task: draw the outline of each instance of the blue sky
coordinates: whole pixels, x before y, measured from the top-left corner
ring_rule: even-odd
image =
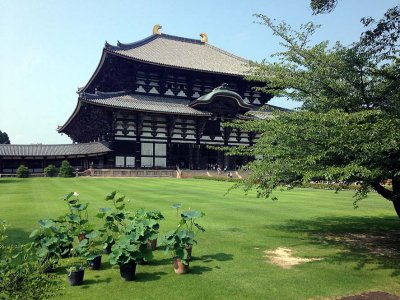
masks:
[[[154,23],[163,25],[162,32],[190,38],[199,38],[199,33],[207,32],[211,44],[248,59],[255,60],[268,59],[272,53],[279,51],[279,41],[266,27],[255,23],[254,13],[262,13],[278,20],[284,20],[295,27],[310,21],[323,25],[315,36],[315,41],[328,40],[332,43],[339,40],[346,45],[358,39],[363,29],[359,21],[364,16],[380,18],[387,9],[400,2],[392,0],[350,0],[340,1],[336,10],[332,14],[313,16],[309,7],[309,0],[185,0],[169,1],[165,0],[137,1],[117,0],[113,1],[41,0],[0,0],[0,40],[2,44],[0,48],[0,130],[7,132],[12,142],[16,144],[45,143],[71,143],[70,139],[57,133],[56,128],[64,123],[73,111],[77,102],[77,87],[85,85],[97,66],[105,40],[112,44],[116,44],[117,40],[127,43],[136,41],[150,35]],[[291,108],[298,104],[274,99],[273,104]]]

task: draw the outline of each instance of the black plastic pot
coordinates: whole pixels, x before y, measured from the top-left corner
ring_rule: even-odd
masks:
[[[80,271],[75,271],[71,272],[68,276],[68,280],[71,286],[77,286],[82,284],[83,282],[84,274],[84,270],[78,270]]]
[[[89,269],[92,270],[99,270],[101,266],[101,255],[98,256],[92,260],[88,260]]]
[[[135,278],[136,266],[136,262],[131,262],[126,264],[120,265],[120,274],[122,278],[126,281],[133,281]]]

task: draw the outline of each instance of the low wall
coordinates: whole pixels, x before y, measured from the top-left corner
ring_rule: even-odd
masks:
[[[91,173],[86,175],[97,177],[176,177],[176,171],[174,170],[143,170],[137,169],[139,170],[125,169],[93,169],[88,171]]]
[[[185,170],[181,170],[180,178],[191,178],[195,176],[217,177],[223,178],[227,178],[230,172],[232,176],[231,178],[236,178],[240,179],[245,178],[248,176],[248,171],[225,171],[227,172],[222,171],[218,173],[218,171],[214,170],[189,170],[183,169]]]

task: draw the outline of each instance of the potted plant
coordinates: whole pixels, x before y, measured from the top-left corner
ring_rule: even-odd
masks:
[[[179,227],[187,228],[186,229],[194,239],[195,233],[195,229],[198,233],[199,231],[204,232],[205,230],[202,226],[197,223],[197,219],[202,218],[205,214],[202,212],[194,210],[189,210],[181,213],[181,222],[180,220]],[[197,241],[193,239],[194,243],[188,244],[186,246],[188,253],[188,259],[190,260],[192,256],[192,248],[195,242],[196,243],[198,242]]]
[[[61,223],[65,223],[69,229],[71,233],[72,233],[78,237],[78,242],[84,239],[86,234],[90,233],[93,229],[93,226],[89,223],[89,219],[87,210],[88,206],[88,203],[80,203],[79,196],[78,192],[71,192],[62,199],[67,203],[69,209],[69,213],[65,214],[66,215],[60,217],[57,221]]]
[[[120,274],[123,279],[127,281],[131,281],[135,279],[136,265],[136,261],[141,258],[142,258],[142,254],[140,250],[140,243],[135,243],[133,239],[137,238],[127,235],[118,240],[112,247],[112,251],[110,254],[109,260],[111,264],[116,265],[118,264],[120,269]]]
[[[58,262],[60,258],[68,256],[72,247],[73,238],[69,235],[68,231],[65,227],[61,226],[57,226],[56,221],[49,219],[44,220],[39,220],[39,224],[40,228],[34,230],[29,236],[33,241],[30,246],[41,263],[46,266],[44,270],[51,271]]]
[[[132,219],[124,229],[123,235],[118,239],[112,247],[112,251],[109,258],[110,263],[114,265],[119,264],[121,277],[127,281],[134,280],[135,277],[136,265],[138,261],[142,260],[146,262],[152,258],[152,252],[147,249],[147,244],[148,238],[146,234],[147,226],[146,222],[144,220],[136,219]]]
[[[77,264],[67,269],[68,275],[68,280],[71,286],[77,286],[82,284],[83,283],[84,273],[84,268],[81,264]]]
[[[83,241],[82,239],[75,249],[76,252],[85,257],[89,266],[89,269],[96,270],[100,269],[101,265],[101,253],[102,255],[101,238],[100,240],[101,235],[99,231],[94,231],[86,235]]]
[[[137,219],[141,219],[143,220],[145,225],[146,225],[146,230],[145,235],[147,239],[147,248],[152,251],[156,249],[157,245],[157,238],[159,234],[159,230],[160,226],[159,222],[160,220],[164,220],[164,217],[160,211],[155,209],[153,210],[147,211],[146,209],[142,208],[136,212],[135,217]]]
[[[106,196],[105,201],[111,201],[113,205],[112,209],[108,207],[100,208],[97,217],[103,220],[103,226],[100,230],[103,244],[104,253],[109,254],[112,246],[115,242],[117,238],[121,235],[128,222],[129,214],[125,209],[125,204],[124,202],[125,196],[121,194],[117,193],[117,191],[114,191]]]
[[[161,243],[165,248],[165,253],[170,252],[173,254],[174,264],[174,269],[175,273],[179,274],[183,274],[187,272],[189,268],[189,262],[191,258],[193,245],[198,243],[195,239],[195,230],[204,232],[205,230],[202,226],[197,223],[197,219],[198,219],[204,216],[204,213],[199,211],[193,210],[189,210],[181,213],[181,219],[178,225],[178,228],[169,232],[163,236]],[[181,204],[175,204],[171,207],[176,209],[178,214]]]
[[[176,274],[183,274],[187,273],[189,268],[189,264],[188,245],[192,245],[197,242],[194,239],[194,234],[187,229],[183,229],[178,227],[178,228],[167,233],[161,238],[161,243],[165,248],[165,253],[171,252],[173,259],[174,270]]]

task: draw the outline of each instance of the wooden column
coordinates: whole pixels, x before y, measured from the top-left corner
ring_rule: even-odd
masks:
[[[136,168],[140,168],[141,166],[141,136],[143,125],[144,115],[140,113],[138,113],[136,117],[135,125],[136,125],[135,131],[136,139],[136,143],[135,162],[135,166]]]
[[[200,144],[195,145],[196,148],[195,149],[195,169],[199,170],[201,169],[200,162]]]
[[[175,116],[168,116],[166,120],[167,138],[167,167],[168,165],[174,168],[177,167],[174,165],[180,163],[175,161],[177,160],[173,157],[173,150],[172,139],[173,133],[177,119],[177,117]]]
[[[193,164],[193,144],[189,144],[188,147],[189,145],[189,169],[194,169]]]
[[[0,174],[4,173],[3,172],[3,160],[1,156],[0,158]]]

